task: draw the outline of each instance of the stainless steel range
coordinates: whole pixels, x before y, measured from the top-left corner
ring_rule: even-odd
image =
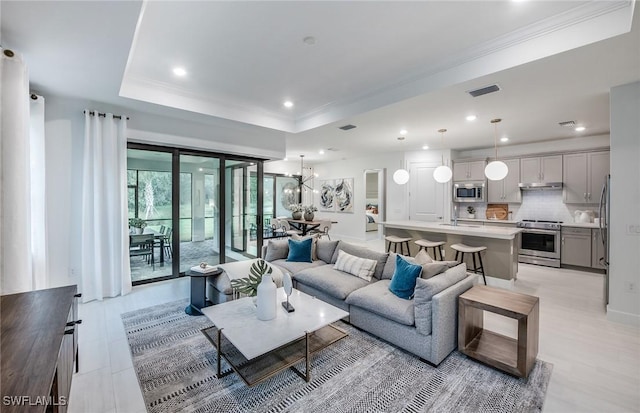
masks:
[[[561,228],[562,221],[528,220],[523,220],[516,225],[520,228],[524,228],[520,238],[521,239],[520,248],[518,259],[519,262],[560,268]]]

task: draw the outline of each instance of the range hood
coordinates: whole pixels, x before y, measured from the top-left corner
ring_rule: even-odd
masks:
[[[537,182],[535,183],[518,183],[520,190],[559,190],[563,188],[563,182]]]

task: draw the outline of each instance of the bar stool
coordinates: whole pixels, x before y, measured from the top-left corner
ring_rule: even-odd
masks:
[[[468,270],[477,273],[481,272],[485,286],[486,284],[486,280],[482,261],[481,256],[481,251],[488,249],[484,246],[474,247],[463,244],[454,244],[450,247],[456,251],[455,259],[457,262],[459,254],[461,255],[460,259],[460,263],[464,262],[464,253],[471,253],[473,260],[474,268]],[[476,254],[480,263],[479,268],[476,262]]]
[[[400,254],[403,255],[410,255],[410,250],[408,242],[411,241],[411,238],[405,238],[391,235],[389,236],[385,236],[385,240],[389,243],[387,248],[387,252],[391,252],[390,251],[393,244],[395,254],[397,252],[397,248],[400,244]],[[404,252],[404,247],[405,245],[407,250],[406,254]]]
[[[426,239],[415,240],[415,244],[419,246],[419,251],[425,249],[428,254],[429,248],[433,248],[433,259],[442,261],[443,257],[441,246],[445,245],[445,241],[430,241]],[[437,256],[441,257],[438,259]]]

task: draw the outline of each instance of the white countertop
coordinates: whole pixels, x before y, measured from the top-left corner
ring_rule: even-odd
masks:
[[[562,223],[561,225],[563,226],[570,227],[589,228],[599,228],[599,225],[594,223]]]
[[[516,224],[520,221],[512,220],[488,219],[470,218],[469,218],[458,218],[458,221],[473,222],[483,222],[497,223],[512,224]]]
[[[471,236],[499,239],[513,239],[518,233],[523,232],[521,228],[476,225],[468,224],[458,224],[456,227],[448,223],[413,221],[387,221],[381,223],[384,227],[414,230],[427,232],[458,235]]]

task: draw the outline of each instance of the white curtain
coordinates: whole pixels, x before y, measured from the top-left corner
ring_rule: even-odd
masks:
[[[81,289],[84,302],[125,294],[131,291],[131,281],[128,248],[128,225],[126,173],[126,120],[124,115],[121,120],[115,119],[111,113],[101,118],[96,110],[92,116],[89,110],[85,110],[85,134],[84,141],[81,230],[82,232],[81,263]]]
[[[32,274],[30,193],[29,112],[29,97],[28,70],[20,55],[7,49],[0,49],[0,114],[0,169],[1,173],[0,190],[0,293],[5,294],[30,290],[34,289]]]
[[[48,251],[47,246],[48,232],[46,216],[45,154],[45,99],[41,96],[31,94],[30,99],[30,179],[31,183],[30,194],[31,220],[31,245],[33,272],[33,277],[32,281],[34,289],[48,288]]]

